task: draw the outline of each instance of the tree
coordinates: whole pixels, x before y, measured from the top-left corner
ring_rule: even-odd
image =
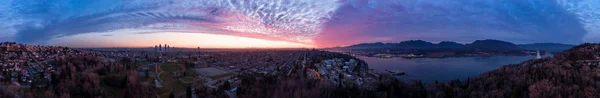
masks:
[[[186,90],[186,98],[191,98],[192,96],[192,91],[190,86],[188,86]]]
[[[150,75],[149,70],[145,70],[145,77],[148,78],[149,78]]]
[[[339,88],[340,87],[342,87],[343,74],[341,72],[338,76],[339,81],[338,79]]]
[[[227,81],[225,81],[221,87],[222,89],[227,90],[230,88],[230,83]]]

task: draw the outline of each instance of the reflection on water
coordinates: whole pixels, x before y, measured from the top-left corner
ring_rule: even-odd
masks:
[[[437,80],[441,82],[445,82],[450,80],[461,79],[461,80],[466,79],[470,77],[476,76],[482,73],[496,69],[505,65],[512,64],[517,64],[524,61],[537,58],[534,56],[494,56],[492,57],[473,57],[451,58],[444,58],[440,59],[434,58],[428,58],[406,59],[398,58],[384,59],[369,57],[358,57],[368,63],[370,68],[375,70],[377,72],[383,72],[387,69],[392,70],[400,70],[406,72],[409,76],[399,76],[400,79],[405,80],[420,80],[427,83],[431,83]]]

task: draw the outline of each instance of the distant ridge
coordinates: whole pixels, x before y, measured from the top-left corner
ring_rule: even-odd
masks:
[[[350,49],[432,49],[455,48],[459,48],[463,46],[464,45],[459,43],[448,41],[444,41],[436,44],[429,42],[421,40],[407,40],[409,41],[404,41],[397,43],[384,43],[380,42],[372,43],[365,43],[353,45],[345,47],[341,47],[343,48]]]
[[[565,50],[569,49],[575,46],[575,45],[566,44],[554,43],[535,43],[533,44],[519,44],[520,48],[528,50],[536,50],[552,52],[561,52]]]
[[[467,44],[461,44],[456,42],[448,41],[443,41],[438,43],[434,43],[421,40],[410,40],[404,41],[397,43],[384,43],[380,42],[370,43],[362,43],[349,46],[345,47],[339,47],[337,48],[348,49],[358,50],[365,49],[415,49],[419,50],[440,49],[449,49],[472,50],[488,51],[505,50],[537,50],[551,52],[560,52],[566,50],[575,46],[575,45],[564,44],[556,43],[544,43],[522,44],[516,44],[499,40],[488,39],[484,40],[477,40],[471,43]]]
[[[487,39],[485,40],[477,40],[470,44],[466,44],[466,45],[460,48],[465,49],[471,50],[472,49],[484,51],[488,51],[505,50],[522,50],[518,45],[508,42],[504,41]]]

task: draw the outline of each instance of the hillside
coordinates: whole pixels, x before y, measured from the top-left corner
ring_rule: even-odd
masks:
[[[375,49],[390,48],[394,48],[395,45],[390,43],[385,43],[377,42],[375,43],[363,43],[350,46],[346,47],[342,47],[340,48],[353,49]]]
[[[487,39],[488,40],[479,40],[475,41],[472,43],[464,45],[459,43],[448,41],[443,41],[437,44],[421,40],[410,40],[397,43],[383,43],[379,42],[375,43],[365,43],[353,45],[346,47],[343,48],[348,49],[417,49],[421,50],[438,49],[449,49],[472,50],[492,51],[497,50],[521,50],[521,49],[518,45],[508,42],[504,41]]]
[[[515,44],[508,42],[497,40],[492,40],[489,39],[485,40],[480,40],[474,41],[474,42],[470,44],[466,44],[466,45],[461,48],[463,49],[472,49],[486,51],[503,50],[521,50],[521,48]]]
[[[379,42],[375,43],[365,43],[353,45],[345,47],[343,48],[350,49],[449,49],[458,48],[463,46],[464,45],[459,43],[448,41],[444,41],[436,44],[429,42],[421,40],[407,40],[409,41],[404,41],[397,43],[383,43]]]
[[[450,41],[443,41],[439,43],[433,43],[421,40],[410,40],[397,43],[384,43],[380,42],[372,43],[363,43],[349,46],[345,47],[339,47],[337,48],[352,49],[418,49],[422,50],[435,49],[448,49],[471,50],[481,50],[485,51],[508,50],[537,50],[555,53],[563,51],[574,47],[574,45],[555,43],[544,43],[522,44],[516,45],[516,44],[504,41],[498,40],[486,39],[488,40],[477,40],[471,43],[467,44],[462,44]]]
[[[386,96],[395,97],[402,97],[421,98],[425,97],[434,98],[506,98],[552,98],[556,97],[563,98],[598,98],[600,91],[600,66],[600,44],[583,44],[556,55],[555,58],[548,58],[525,61],[519,64],[509,65],[503,67],[466,80],[458,81],[460,80],[449,81],[446,83],[436,83],[425,85],[420,82],[409,83],[407,84],[393,80],[385,80],[379,84],[379,92],[390,93]]]
[[[520,64],[507,66],[484,74],[470,81],[466,82],[472,85],[465,90],[471,91],[471,94],[476,94],[484,96],[501,96],[505,94],[511,95],[511,97],[540,97],[544,98],[551,97],[574,97],[578,98],[589,97],[597,98],[600,90],[600,82],[596,82],[600,79],[600,72],[599,67],[600,61],[600,45],[596,44],[584,44],[571,49],[557,55],[553,58],[526,61]]]
[[[459,48],[465,45],[458,43],[450,41],[443,41],[437,44],[438,49],[439,48],[450,48],[454,49],[455,48]]]
[[[573,45],[566,44],[554,43],[537,43],[533,44],[520,44],[519,47],[523,49],[530,50],[537,50],[551,52],[561,52],[563,51],[571,48],[575,46]]]

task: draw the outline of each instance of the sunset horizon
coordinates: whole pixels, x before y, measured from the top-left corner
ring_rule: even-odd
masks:
[[[600,98],[600,0],[0,0],[0,73],[0,98]]]

